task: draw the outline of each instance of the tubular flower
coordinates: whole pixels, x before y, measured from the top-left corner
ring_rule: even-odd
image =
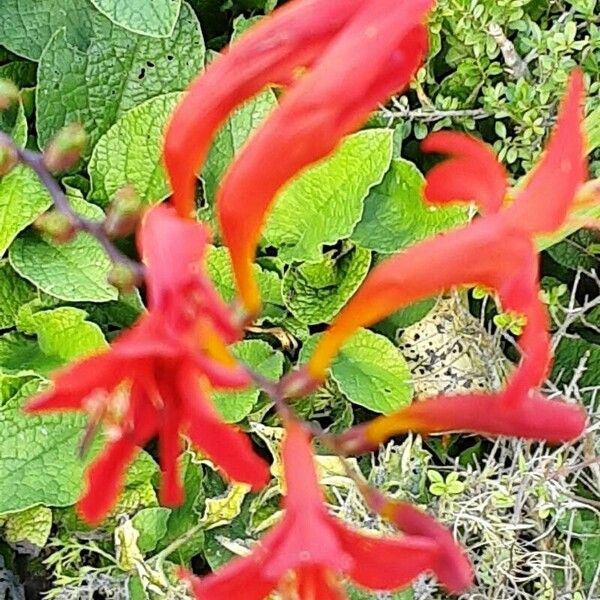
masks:
[[[303,168],[323,158],[333,151],[343,136],[360,126],[371,110],[393,93],[404,88],[422,61],[427,48],[427,33],[423,21],[434,0],[296,0],[265,19],[212,64],[191,86],[187,95],[174,114],[166,134],[164,157],[173,190],[173,202],[181,216],[189,215],[193,208],[195,177],[205,158],[217,128],[235,107],[270,83],[286,83],[290,88],[266,124],[250,141],[225,178],[217,200],[218,214],[224,240],[230,251],[238,290],[245,312],[251,316],[259,311],[260,300],[252,268],[255,251],[267,212],[278,190]],[[303,68],[307,71],[301,78],[295,75]],[[273,155],[281,156],[283,160],[271,161]],[[263,164],[271,165],[266,172]]]
[[[52,389],[33,399],[25,408],[30,412],[85,410],[90,416],[90,434],[101,421],[105,423],[108,440],[103,451],[87,471],[87,489],[77,505],[81,515],[90,523],[98,523],[113,506],[122,487],[125,470],[142,446],[158,434],[162,476],[161,499],[166,505],[178,505],[182,500],[183,492],[177,469],[181,433],[187,434],[195,446],[208,454],[230,477],[258,488],[268,481],[268,467],[253,452],[247,437],[221,421],[207,397],[211,387],[241,388],[249,385],[247,374],[226,354],[225,341],[235,336],[235,329],[227,322],[225,305],[216,296],[209,281],[199,269],[209,235],[203,225],[180,219],[167,207],[156,207],[147,214],[139,236],[147,267],[149,310],[131,329],[120,336],[107,351],[90,357],[62,370],[54,377]]]
[[[217,199],[217,209],[224,241],[230,252],[238,290],[243,306],[250,315],[258,312],[260,301],[252,265],[266,215],[279,189],[304,168],[330,154],[344,136],[359,127],[377,105],[406,86],[421,63],[427,49],[427,32],[423,22],[434,0],[371,0],[363,3],[361,8],[324,50],[307,74],[295,83],[266,122],[250,140],[224,177]],[[278,156],[281,160],[273,161],[272,156]]]
[[[448,153],[452,159],[437,166],[428,174],[425,195],[429,202],[447,202],[452,199],[476,201],[484,214],[468,226],[425,241],[384,262],[371,272],[364,284],[341,312],[321,339],[306,368],[293,374],[282,386],[287,394],[306,392],[324,379],[329,364],[346,339],[359,327],[368,326],[406,305],[456,286],[480,284],[496,290],[504,308],[524,314],[527,322],[519,342],[521,362],[504,390],[493,396],[467,396],[426,400],[387,417],[383,417],[345,434],[347,451],[375,445],[390,435],[410,430],[421,431],[469,430],[494,435],[514,435],[560,442],[577,437],[585,425],[585,416],[579,408],[546,400],[534,392],[546,376],[551,357],[546,309],[539,299],[538,268],[535,235],[554,231],[563,223],[585,178],[586,173],[581,107],[583,86],[581,73],[577,70],[571,77],[555,130],[543,157],[509,207],[502,209],[507,186],[503,168],[497,164],[486,146],[466,136],[453,133],[435,133],[425,141],[425,150]]]
[[[436,569],[438,560],[447,549],[442,549],[437,538],[428,532],[423,535],[408,535],[398,538],[380,538],[364,535],[346,528],[341,522],[328,514],[317,479],[308,435],[300,424],[292,423],[288,427],[282,450],[287,491],[284,502],[285,516],[254,550],[251,555],[236,560],[219,571],[203,579],[188,577],[198,600],[225,600],[242,597],[247,600],[261,600],[277,589],[284,599],[343,600],[346,596],[335,574],[341,573],[360,586],[370,589],[392,590],[404,587],[423,571]],[[448,576],[443,583],[451,582],[449,589],[463,589],[462,585],[452,585],[462,579],[465,586],[470,582],[469,578]]]

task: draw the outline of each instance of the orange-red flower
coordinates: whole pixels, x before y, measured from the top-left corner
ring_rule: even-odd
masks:
[[[378,104],[406,86],[424,58],[427,48],[427,31],[423,22],[434,0],[367,0],[326,48],[304,76],[284,95],[278,107],[250,140],[224,177],[217,199],[218,215],[224,241],[230,252],[238,291],[242,305],[250,315],[257,313],[260,306],[260,298],[252,265],[266,215],[278,191],[304,168],[330,154],[344,136],[359,127]]]
[[[425,194],[428,201],[475,200],[485,214],[467,226],[423,242],[384,262],[371,272],[364,284],[337,317],[330,328],[321,338],[305,370],[293,374],[283,386],[289,393],[305,391],[323,379],[329,364],[344,342],[358,327],[371,325],[402,307],[455,286],[481,284],[497,291],[504,309],[523,313],[528,321],[519,342],[521,363],[502,392],[494,396],[469,396],[433,399],[416,404],[388,417],[383,417],[346,435],[348,450],[378,443],[393,433],[413,429],[417,431],[469,430],[496,435],[514,435],[558,441],[577,437],[584,427],[585,417],[579,408],[544,400],[534,392],[546,376],[551,357],[546,310],[539,298],[537,255],[534,235],[556,230],[566,218],[586,174],[581,109],[583,88],[581,72],[577,71],[572,76],[556,127],[544,156],[508,208],[501,209],[507,190],[504,172],[486,146],[466,136],[450,133],[433,134],[425,143],[425,149],[449,154],[452,159],[437,166],[428,174]],[[359,432],[369,437],[360,439]]]
[[[147,266],[149,310],[131,329],[120,336],[109,349],[66,368],[55,375],[52,389],[32,400],[26,407],[29,412],[64,410],[83,410],[89,413],[92,426],[104,421],[107,426],[107,443],[104,450],[87,471],[87,488],[78,505],[80,513],[90,524],[100,521],[114,504],[123,484],[125,469],[142,446],[158,434],[162,475],[161,496],[164,504],[175,505],[181,502],[183,493],[177,469],[177,461],[180,451],[180,432],[187,434],[195,445],[210,456],[233,479],[246,482],[258,489],[268,480],[268,467],[253,452],[249,440],[234,428],[223,423],[211,405],[208,395],[211,387],[240,388],[249,384],[247,373],[227,354],[225,343],[237,335],[227,316],[226,307],[216,295],[210,282],[200,269],[209,234],[203,225],[178,218],[172,209],[157,206],[146,215],[139,237]]]
[[[300,424],[290,423],[282,449],[287,491],[284,503],[285,514],[282,520],[258,545],[249,556],[235,560],[219,571],[203,579],[189,577],[198,600],[229,600],[233,598],[261,600],[277,589],[285,600],[294,598],[328,600],[343,600],[346,596],[336,574],[342,574],[359,586],[370,589],[393,590],[406,586],[423,571],[437,571],[441,557],[446,555],[451,559],[446,568],[451,570],[456,563],[455,553],[462,557],[459,547],[440,544],[442,526],[432,528],[410,515],[404,519],[403,529],[420,529],[422,533],[394,538],[382,538],[365,535],[349,529],[328,513],[318,484],[308,435]],[[442,583],[454,591],[460,591],[470,583],[470,577],[462,573],[450,574],[441,570],[443,577]]]

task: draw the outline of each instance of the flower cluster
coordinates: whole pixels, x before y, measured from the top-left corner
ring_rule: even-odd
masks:
[[[232,357],[227,346],[241,337],[244,325],[260,312],[260,298],[253,265],[262,225],[278,191],[304,168],[329,155],[347,134],[359,128],[376,106],[407,86],[427,53],[426,19],[434,0],[294,0],[259,23],[206,69],[191,86],[173,116],[165,136],[164,160],[173,190],[172,208],[161,206],[148,210],[138,232],[139,249],[146,266],[148,312],[106,350],[56,374],[53,388],[28,404],[29,411],[82,410],[89,412],[91,425],[105,423],[108,443],[87,473],[87,489],[79,504],[81,515],[92,524],[102,519],[116,502],[126,468],[140,448],[158,435],[162,477],[161,500],[170,506],[182,502],[182,489],[176,467],[183,433],[230,477],[259,489],[268,480],[268,467],[253,451],[248,438],[219,419],[209,399],[212,387],[241,388],[250,384],[250,373]],[[504,309],[522,314],[527,322],[519,342],[521,360],[504,389],[497,393],[430,398],[334,437],[321,437],[341,454],[361,452],[398,433],[462,430],[492,435],[513,435],[555,442],[577,438],[583,430],[586,416],[579,408],[543,397],[539,391],[551,360],[546,309],[540,300],[536,235],[557,231],[569,217],[586,177],[581,107],[583,88],[581,73],[572,74],[555,130],[542,160],[520,189],[508,191],[506,173],[489,148],[471,137],[446,131],[431,135],[422,150],[449,155],[428,173],[424,194],[429,203],[476,202],[481,214],[470,224],[418,244],[378,265],[323,335],[307,365],[268,389],[277,401],[287,428],[282,453],[286,484],[283,518],[251,554],[200,580],[186,574],[198,599],[264,598],[276,590],[285,598],[332,600],[345,598],[339,574],[368,589],[396,590],[407,585],[422,572],[432,572],[449,592],[460,593],[472,582],[469,561],[442,524],[408,504],[390,502],[370,487],[363,488],[367,504],[403,532],[401,536],[375,537],[353,531],[329,515],[316,477],[309,428],[295,420],[284,400],[317,389],[341,346],[358,328],[371,325],[401,307],[456,286],[482,285],[495,290]],[[232,308],[224,304],[201,268],[209,236],[207,228],[193,220],[196,177],[219,127],[235,108],[270,84],[284,87],[279,104],[229,168],[218,191],[216,208],[222,236],[231,257],[239,300]]]

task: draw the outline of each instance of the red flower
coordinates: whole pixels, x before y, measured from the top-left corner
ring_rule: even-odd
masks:
[[[448,551],[448,547],[442,550],[437,538],[423,527],[424,535],[407,535],[400,538],[382,538],[367,536],[349,529],[328,513],[317,480],[308,435],[300,424],[289,424],[282,451],[288,493],[284,501],[285,515],[280,523],[264,538],[248,557],[237,559],[219,571],[203,579],[190,577],[195,595],[200,600],[228,600],[232,598],[259,600],[278,589],[284,598],[331,600],[341,600],[346,597],[335,574],[341,573],[358,585],[370,589],[394,590],[406,586],[424,570],[436,570],[441,553]],[[457,591],[462,588],[459,579],[467,586],[471,578],[449,575],[444,579]],[[458,548],[449,553],[456,552],[463,556]]]
[[[425,143],[425,149],[452,154],[452,159],[437,166],[427,175],[426,197],[431,202],[446,202],[452,199],[475,200],[482,207],[483,216],[464,228],[427,240],[384,262],[371,272],[364,284],[336,318],[328,331],[322,336],[306,369],[293,374],[282,386],[286,393],[300,393],[315,387],[325,376],[329,364],[347,338],[359,327],[371,325],[402,307],[455,286],[479,284],[497,290],[504,309],[523,313],[528,320],[519,342],[522,356],[521,363],[503,392],[495,396],[467,396],[455,398],[437,398],[422,402],[345,434],[346,451],[379,443],[391,434],[412,429],[418,431],[469,430],[496,435],[512,435],[560,441],[577,437],[584,427],[585,417],[581,409],[544,400],[534,392],[546,376],[551,357],[546,310],[539,298],[538,269],[534,235],[559,228],[573,204],[585,176],[584,144],[581,124],[582,76],[577,70],[571,78],[568,91],[546,153],[522,189],[518,190],[513,205],[501,210],[507,187],[503,170],[486,146],[469,137],[450,133],[433,134]]]
[[[120,336],[107,351],[80,361],[55,375],[53,389],[32,400],[26,407],[29,412],[64,410],[84,410],[89,413],[92,425],[105,421],[108,441],[104,450],[87,471],[87,488],[78,505],[80,513],[90,523],[98,523],[114,504],[123,484],[125,469],[142,446],[158,434],[162,475],[161,498],[166,505],[179,505],[183,493],[177,469],[177,461],[180,450],[180,432],[187,434],[197,447],[208,454],[233,479],[246,482],[257,488],[268,480],[268,467],[253,453],[249,440],[241,433],[221,421],[207,397],[211,386],[234,388],[244,387],[249,383],[247,374],[225,354],[226,348],[221,339],[233,338],[236,330],[227,322],[225,305],[217,297],[200,268],[208,237],[206,229],[200,224],[180,219],[167,207],[156,207],[146,215],[139,238],[146,260],[150,312],[141,317],[134,327]]]

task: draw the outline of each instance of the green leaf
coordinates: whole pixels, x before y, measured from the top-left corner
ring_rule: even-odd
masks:
[[[171,35],[175,26],[181,7],[181,0],[91,0],[98,10],[118,25],[135,33],[156,37],[167,37]]]
[[[16,324],[16,319],[19,309],[22,305],[36,297],[35,289],[26,281],[17,274],[6,260],[0,261],[0,329],[13,328]]]
[[[90,30],[90,19],[93,11],[87,0],[2,0],[2,19],[0,19],[0,40],[5,47],[16,54],[36,61],[40,59],[43,49],[57,30],[64,27],[67,33],[67,39],[70,44],[84,48],[89,40]]]
[[[24,402],[41,390],[41,380],[22,380],[26,383],[12,396],[4,400],[0,406],[0,513],[21,511],[39,504],[47,506],[67,506],[73,504],[80,494],[85,464],[78,456],[78,448],[86,417],[78,414],[62,413],[40,416],[23,414],[22,407]]]
[[[4,254],[17,235],[28,226],[50,206],[52,201],[46,189],[39,181],[33,172],[23,165],[18,165],[13,170],[0,180],[0,257]]]
[[[92,353],[107,346],[104,336],[98,326],[85,320],[86,312],[72,307],[61,307],[55,309],[42,311],[29,315],[27,322],[27,335],[20,333],[10,333],[0,337],[0,372],[21,374],[39,374],[45,377],[53,370],[76,358]]]
[[[461,205],[445,207],[426,205],[422,196],[424,177],[413,163],[403,160],[394,160],[380,185],[371,190],[365,202],[364,214],[352,235],[352,239],[362,246],[381,253],[394,253],[430,236],[467,222],[469,208]]]
[[[425,317],[432,310],[435,305],[435,298],[429,298],[408,306],[395,312],[387,318],[375,325],[374,330],[384,335],[393,341],[396,339],[398,331],[416,323]]]
[[[66,124],[76,121],[83,125],[90,138],[86,155],[91,151],[100,137],[126,112],[146,100],[165,93],[183,90],[203,65],[204,45],[197,19],[189,7],[184,5],[172,36],[166,39],[162,39],[140,36],[116,26],[100,13],[95,13],[92,20],[92,31],[89,46],[83,51],[69,44],[64,30],[57,32],[46,47],[39,63],[36,109],[39,144],[44,147],[51,137]]]
[[[151,507],[140,510],[131,520],[133,527],[140,533],[137,543],[139,550],[144,554],[151,552],[155,549],[158,543],[167,533],[167,523],[172,510],[162,507]]]
[[[8,515],[4,524],[4,540],[21,554],[33,556],[37,556],[48,540],[52,525],[52,512],[47,506],[36,506],[25,510]]]
[[[178,92],[155,97],[137,106],[125,114],[101,137],[92,154],[88,169],[92,187],[89,199],[104,206],[118,190],[128,184],[133,185],[142,201],[151,204],[161,201],[171,193],[162,163],[161,155],[163,132],[171,113],[182,96]]]
[[[336,260],[330,255],[326,255],[320,263],[304,263],[298,267],[290,268],[286,273],[283,280],[283,291],[286,304],[294,316],[304,323],[313,324],[328,322],[335,316],[366,277],[371,261],[371,252],[362,248],[355,247]]]
[[[36,75],[37,71],[35,63],[28,61],[23,61],[16,61],[0,66],[0,79],[6,79],[11,81],[16,84],[19,88],[32,87],[36,84]]]
[[[88,319],[99,325],[105,333],[130,327],[138,319],[145,309],[138,291],[135,290],[128,294],[122,295],[116,300],[100,304],[90,303],[83,303],[76,305],[88,313]]]
[[[550,379],[557,385],[564,387],[568,387],[576,373],[578,374],[577,383],[578,388],[592,388],[597,385],[600,369],[600,346],[579,338],[571,338],[563,337],[557,347]],[[592,398],[593,390],[589,389],[583,395],[587,398]]]
[[[47,294],[68,301],[104,302],[118,298],[118,291],[107,280],[112,264],[102,247],[94,238],[85,233],[78,233],[70,243],[58,244],[48,236],[33,230],[29,230],[12,244],[9,254],[11,265],[23,277]],[[99,207],[72,197],[70,200],[74,209],[81,215],[91,220],[102,220],[105,214]]]
[[[600,104],[586,117],[584,124],[586,133],[587,147],[587,153],[589,154],[599,147],[600,147]]]
[[[348,136],[332,156],[307,169],[279,193],[269,218],[264,236],[266,244],[277,248],[280,257],[287,261],[321,261],[321,247],[349,237],[360,219],[363,211],[363,201],[371,187],[379,183],[390,165],[392,154],[392,131],[372,129]]]
[[[273,380],[279,379],[283,371],[283,356],[280,351],[275,350],[266,342],[259,340],[244,340],[232,346],[232,351],[235,357],[263,376]],[[242,390],[227,392],[213,392],[212,400],[226,422],[232,423],[240,421],[251,412],[259,396],[259,390],[251,388]]]
[[[206,266],[207,272],[221,295],[226,302],[231,302],[235,296],[235,288],[232,269],[227,249],[223,247],[210,247],[206,260]],[[264,269],[255,263],[254,270],[258,283],[263,303],[263,309],[261,315],[262,320],[281,316],[284,311],[284,303],[281,288],[281,279],[277,272]]]
[[[248,101],[235,111],[218,133],[213,143],[202,172],[202,176],[205,183],[205,191],[209,202],[213,202],[218,184],[233,158],[251,135],[277,105],[276,97],[270,89]]]
[[[599,257],[588,250],[588,246],[597,242],[597,236],[594,232],[587,230],[579,230],[574,233],[564,240],[548,248],[547,251],[554,260],[567,268],[575,270],[580,269],[591,269],[598,266]]]
[[[351,402],[365,407],[373,411],[388,414],[408,405],[411,401],[413,393],[410,371],[403,357],[395,345],[386,338],[369,330],[361,329],[348,340],[332,363],[330,374],[332,378],[338,385],[340,390]],[[299,362],[304,363],[310,358],[319,336],[317,335],[309,339],[302,349]]]

